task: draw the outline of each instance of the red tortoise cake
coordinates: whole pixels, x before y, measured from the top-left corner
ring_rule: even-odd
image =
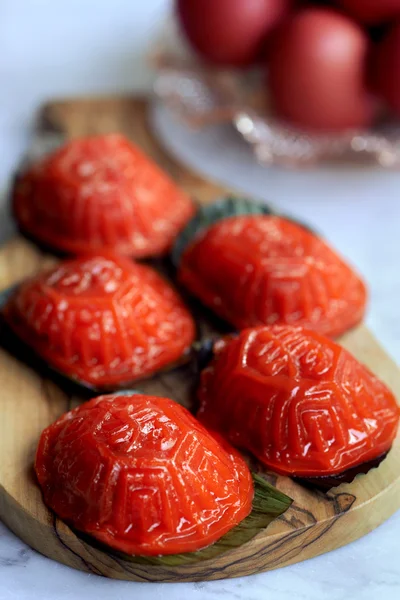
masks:
[[[45,502],[63,520],[114,549],[130,555],[164,555],[191,552],[212,544],[244,519],[251,511],[254,492],[251,474],[246,464],[239,454],[222,439],[216,439],[184,408],[170,399],[125,393],[97,398],[62,416],[42,433],[36,454],[35,469]]]
[[[194,213],[194,205],[188,196],[148,157],[136,146],[119,133],[74,139],[42,160],[32,165],[17,178],[13,196],[14,213],[21,229],[40,242],[56,250],[77,255],[92,251],[110,250],[137,258],[154,256],[166,253],[180,230]]]
[[[261,327],[242,330],[237,337],[229,337],[216,344],[214,358],[202,374],[199,391],[200,407],[197,417],[212,429],[221,432],[233,445],[250,451],[269,468],[280,474],[305,478],[318,478],[341,474],[362,464],[366,464],[383,456],[389,451],[397,432],[400,411],[392,392],[364,366],[342,347],[317,333],[299,327],[283,326]]]
[[[201,208],[197,217],[191,221],[177,240],[175,252],[179,281],[195,296],[222,318],[238,329],[264,324],[268,325],[279,324],[300,325],[331,337],[338,336],[362,321],[366,304],[366,288],[361,279],[327,243],[304,226],[285,217],[265,213],[270,212],[266,208],[239,198],[228,198],[208,207]]]
[[[182,360],[189,351],[195,335],[195,323],[176,291],[152,268],[112,254],[103,253],[86,256],[62,262],[53,268],[22,283],[12,295],[3,310],[4,319],[15,333],[54,368],[74,380],[99,389],[113,389],[149,375]]]

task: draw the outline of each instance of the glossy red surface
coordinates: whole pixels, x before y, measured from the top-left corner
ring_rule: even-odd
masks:
[[[397,117],[400,115],[400,79],[399,75],[400,71],[400,22],[397,21],[390,27],[380,43],[375,47],[371,62],[372,80],[375,92],[380,95]]]
[[[54,368],[74,379],[101,388],[112,388],[146,376],[180,359],[189,349],[195,334],[195,323],[175,290],[150,267],[135,263],[129,259],[108,254],[83,257],[62,262],[52,269],[22,283],[4,308],[4,315],[7,322],[16,333]]]
[[[306,477],[339,474],[356,465],[370,461],[389,450],[396,435],[399,419],[399,408],[393,395],[387,387],[342,347],[316,333],[299,328],[284,326],[264,327],[241,331],[237,338],[224,340],[217,345],[215,358],[203,372],[199,391],[200,405],[198,416],[206,425],[222,434],[233,444],[250,451],[271,469],[282,474]]]
[[[321,239],[304,228],[283,218],[272,216],[251,215],[230,218],[218,222],[196,238],[183,254],[178,274],[180,280],[195,296],[238,329],[261,324],[286,324],[302,325],[329,336],[337,336],[358,323],[364,315],[366,300],[366,290],[362,281],[346,263]]]
[[[21,229],[41,242],[58,250],[74,254],[82,254],[89,251],[110,250],[134,257],[144,257],[158,255],[167,252],[177,234],[194,213],[194,204],[157,165],[138,148],[121,135],[112,134],[73,140],[40,162],[32,166],[20,177],[15,186],[13,202],[15,216]]]
[[[350,129],[363,129],[370,126],[376,113],[376,103],[367,89],[365,73],[369,47],[368,36],[362,27],[346,16],[328,8],[310,6],[292,15],[278,31],[268,52],[267,71],[267,88],[269,97],[277,114],[285,120],[289,121],[306,130],[339,131]]]
[[[400,0],[335,0],[339,7],[343,7],[352,17],[361,22],[369,25],[373,24],[390,23],[396,18],[400,17]]]
[[[176,15],[182,30],[190,44],[201,57],[212,64],[240,67],[245,66],[257,61],[262,55],[266,40],[271,33],[287,16],[294,3],[292,0],[176,0]]]
[[[213,543],[247,516],[251,510],[254,491],[252,477],[246,464],[239,454],[225,442],[214,437],[183,407],[169,399],[140,395],[114,396],[110,395],[95,399],[64,415],[42,433],[37,451],[35,468],[46,504],[61,518],[76,528],[93,536],[114,549],[133,555],[173,554],[194,551]]]

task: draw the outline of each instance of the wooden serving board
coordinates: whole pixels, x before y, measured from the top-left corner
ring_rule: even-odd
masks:
[[[0,423],[0,517],[19,537],[42,554],[77,569],[113,578],[140,581],[199,581],[241,576],[280,567],[304,560],[347,544],[374,529],[400,507],[400,434],[388,456],[379,467],[325,494],[307,489],[287,478],[269,475],[274,484],[294,499],[293,507],[250,542],[213,560],[179,567],[145,566],[128,562],[94,547],[79,537],[45,508],[31,465],[37,442],[42,429],[78,402],[79,398],[67,394],[52,380],[39,374],[4,350],[0,349],[1,418]],[[203,179],[169,157],[155,140],[148,126],[146,101],[138,98],[111,98],[76,100],[52,103],[45,107],[41,116],[40,131],[54,131],[68,137],[104,132],[121,131],[130,137],[170,173],[177,183],[201,201],[209,201],[227,190]],[[387,383],[400,399],[400,377],[396,366],[365,327],[360,326],[341,339],[342,344]],[[40,269],[51,260],[25,239],[17,237],[0,250],[0,289],[5,288]],[[187,371],[173,380],[161,376],[139,387],[186,402],[189,385]]]

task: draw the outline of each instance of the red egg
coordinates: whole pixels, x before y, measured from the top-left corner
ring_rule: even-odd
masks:
[[[284,18],[288,13],[293,0],[176,0],[177,15],[187,39],[197,52],[205,59],[212,63],[223,65],[242,66],[255,61],[259,57],[265,38]]]
[[[359,26],[346,17],[328,9],[318,8],[308,8],[295,15],[277,32],[268,60],[269,72],[269,80],[268,85],[275,109],[280,116],[306,129],[331,130],[344,130],[354,128],[362,128],[370,125],[374,112],[374,104],[366,89],[364,75],[368,44],[367,36]]]
[[[397,115],[400,115],[400,23],[396,23],[378,46],[372,61],[372,77],[375,90],[388,104]]]
[[[387,22],[399,16],[400,16],[400,0],[337,0],[337,4],[347,10],[349,14],[357,20],[368,25],[377,24]]]

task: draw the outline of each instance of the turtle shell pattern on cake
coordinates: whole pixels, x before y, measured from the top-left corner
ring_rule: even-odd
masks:
[[[212,429],[220,432],[234,445],[252,452],[259,460],[277,473],[305,477],[339,474],[354,466],[371,461],[389,450],[396,435],[399,419],[399,408],[391,391],[363,365],[341,346],[314,332],[299,327],[283,326],[261,327],[241,331],[238,336],[217,342],[214,359],[202,373],[199,391],[200,407],[197,417]]]
[[[171,400],[159,397],[126,394],[105,396],[93,400],[64,415],[42,433],[36,455],[35,470],[47,505],[63,520],[114,549],[132,555],[153,555],[191,552],[207,546],[221,537],[246,517],[251,511],[254,492],[251,474],[246,464],[237,451],[210,433],[183,407]]]
[[[300,225],[284,218],[272,215],[245,215],[222,219],[198,234],[183,252],[178,269],[178,279],[192,293],[221,317],[238,329],[260,325],[286,324],[303,326],[328,336],[336,337],[360,322],[365,312],[366,298],[366,287],[357,274],[319,237]]]
[[[179,231],[191,217],[195,210],[192,201],[152,160],[122,135],[109,134],[100,136],[74,139],[42,160],[32,165],[17,178],[13,195],[14,213],[21,229],[42,243],[55,249],[72,254],[83,254],[90,251],[110,250],[137,258],[159,255],[167,252]]]
[[[19,286],[3,309],[5,320],[15,333],[54,368],[71,378],[100,389],[112,389],[134,380],[145,377],[181,359],[190,348],[195,335],[195,325],[193,319],[175,290],[152,268],[112,254],[96,254],[60,262],[57,266],[26,281]]]

